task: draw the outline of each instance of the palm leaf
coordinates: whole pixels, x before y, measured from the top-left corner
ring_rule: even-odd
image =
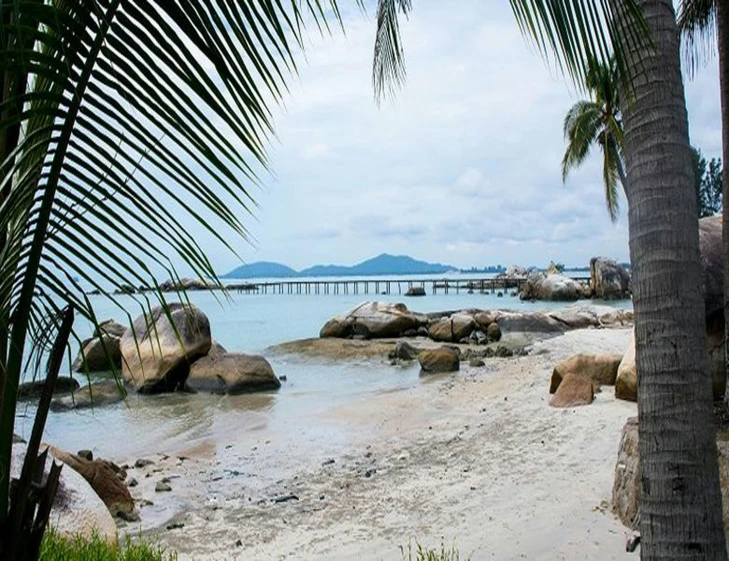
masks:
[[[681,0],[679,4],[677,22],[682,38],[682,49],[686,67],[690,75],[693,75],[701,63],[711,58],[715,52],[716,46],[715,34],[716,30],[716,13],[715,0]]]
[[[156,287],[158,277],[178,278],[172,260],[182,261],[196,276],[218,282],[212,266],[190,228],[191,220],[231,252],[237,243],[228,238],[231,232],[245,241],[244,220],[254,206],[251,190],[258,186],[258,172],[267,167],[266,145],[273,132],[271,107],[286,90],[285,78],[295,71],[294,50],[301,46],[307,21],[329,30],[329,19],[340,19],[335,0],[249,1],[213,0],[66,0],[49,3],[37,0],[0,0],[0,38],[2,42],[1,75],[16,79],[0,100],[0,273],[0,349],[7,358],[5,372],[1,372],[0,443],[0,522],[7,511],[7,473],[16,395],[27,341],[40,343],[44,318],[62,303],[73,304],[79,314],[95,322],[93,310],[76,279],[109,295],[112,287],[132,284]],[[154,303],[142,295],[138,300],[141,310],[149,310]],[[154,290],[152,298],[165,305],[162,291]]]

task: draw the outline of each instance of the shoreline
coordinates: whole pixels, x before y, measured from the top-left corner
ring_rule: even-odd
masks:
[[[344,406],[337,405],[312,415],[305,426],[293,426],[282,435],[264,426],[242,432],[231,429],[216,441],[204,439],[176,456],[155,458],[153,466],[129,471],[140,483],[131,490],[136,500],[150,500],[156,504],[140,508],[143,525],[127,524],[122,534],[157,536],[162,544],[178,551],[180,559],[337,559],[355,557],[401,560],[399,547],[413,540],[430,547],[455,545],[464,557],[473,552],[473,560],[490,558],[569,559],[623,559],[627,530],[607,511],[620,433],[625,420],[636,412],[636,404],[616,401],[611,387],[604,388],[591,406],[562,410],[548,407],[550,371],[559,360],[578,352],[623,352],[630,338],[630,328],[575,330],[535,343],[529,356],[489,360],[479,369],[463,363],[459,373],[427,376],[413,387],[375,392]],[[167,477],[173,491],[155,494],[154,484]],[[378,362],[376,368],[393,368]]]

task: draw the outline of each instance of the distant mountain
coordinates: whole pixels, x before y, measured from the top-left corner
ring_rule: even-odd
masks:
[[[353,266],[319,265],[300,271],[299,276],[361,276],[384,275],[431,274],[443,273],[454,269],[454,267],[437,263],[429,263],[417,260],[407,256],[398,256],[387,254],[382,254],[378,256]]]
[[[223,278],[247,279],[252,278],[279,278],[294,277],[298,275],[297,271],[285,265],[274,262],[256,262],[241,266],[220,277]]]
[[[439,263],[430,263],[414,259],[408,256],[398,256],[387,254],[382,254],[378,256],[353,266],[327,265],[316,265],[298,272],[291,268],[282,264],[273,262],[257,262],[239,267],[220,277],[223,278],[235,278],[240,279],[247,278],[315,277],[330,276],[334,277],[351,276],[394,275],[427,274],[440,274],[457,268]]]

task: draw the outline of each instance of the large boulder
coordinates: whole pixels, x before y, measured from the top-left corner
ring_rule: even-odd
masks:
[[[590,261],[590,288],[593,297],[607,300],[628,298],[630,294],[630,278],[628,272],[614,260],[603,257],[593,257]]]
[[[574,373],[568,373],[561,382],[555,393],[550,400],[550,406],[557,408],[568,408],[592,404],[594,398],[594,388],[591,380]]]
[[[109,320],[102,321],[95,330],[92,337],[97,337],[104,334],[120,338],[122,337],[127,328],[125,325],[119,323],[112,319],[107,319]]]
[[[531,273],[522,287],[522,291],[520,296],[522,300],[576,301],[584,296],[582,286],[578,281],[560,274],[546,274],[535,271]]]
[[[451,347],[439,347],[441,348],[423,350],[418,354],[418,358],[421,368],[424,372],[435,373],[459,371],[460,361],[458,351]]]
[[[81,475],[90,485],[109,510],[112,516],[127,516],[133,513],[135,508],[134,501],[127,487],[117,476],[115,471],[108,462],[99,459],[91,460],[51,447],[50,449],[54,457],[61,461],[67,466]]]
[[[365,338],[395,338],[410,330],[416,330],[427,323],[427,319],[410,312],[404,304],[393,304],[381,302],[364,302],[343,316],[334,318],[325,324],[320,333],[320,337],[345,337],[356,335]]]
[[[564,324],[549,316],[541,312],[524,313],[518,312],[503,312],[498,315],[498,324],[502,333],[513,333],[517,332],[530,333],[563,333],[567,327]]]
[[[604,385],[611,385],[615,384],[618,369],[623,357],[622,355],[616,354],[601,354],[597,355],[580,353],[558,363],[555,367],[551,378],[550,389],[550,393],[555,393],[565,377],[569,374],[573,374],[588,379],[597,387]]]
[[[458,342],[462,339],[467,337],[477,328],[477,324],[472,315],[461,313],[457,313],[447,318],[443,318],[432,323],[429,327],[428,334],[431,339],[442,342]]]
[[[517,265],[511,265],[504,274],[503,274],[505,278],[513,279],[518,278],[525,278],[529,275],[527,269],[521,266]]]
[[[220,346],[216,344],[208,355],[197,360],[191,367],[186,383],[187,388],[197,391],[230,394],[237,394],[279,389],[281,385],[270,364],[264,357],[260,356],[237,353],[228,353]]]
[[[183,388],[190,371],[190,364],[208,353],[212,344],[209,320],[202,311],[193,305],[169,304],[169,316],[159,307],[154,308],[151,313],[142,315],[135,320],[131,329],[127,330],[121,340],[121,349],[123,358],[122,373],[125,381],[131,384],[141,393],[156,393]]]
[[[83,341],[82,347],[72,365],[73,370],[77,372],[82,371],[94,372],[103,371],[108,371],[114,368],[118,369],[122,366],[121,339],[117,336],[104,334]]]
[[[49,520],[50,525],[61,535],[71,537],[79,535],[89,540],[94,534],[111,543],[117,543],[117,528],[111,514],[106,506],[86,480],[76,471],[64,467],[61,471],[57,493]],[[26,451],[26,444],[18,443],[12,446],[11,466],[10,473],[12,478],[19,478]],[[47,475],[50,468],[52,458],[48,458],[43,474]]]
[[[123,400],[126,396],[126,391],[113,380],[110,380],[94,384],[86,385],[70,395],[54,398],[51,404],[51,410],[56,411],[65,411],[73,409],[77,409],[94,408],[119,402]]]

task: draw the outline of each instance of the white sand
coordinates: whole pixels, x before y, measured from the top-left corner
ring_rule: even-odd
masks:
[[[158,526],[153,532],[163,544],[177,550],[181,559],[402,559],[399,547],[415,540],[430,547],[456,545],[463,559],[471,553],[473,559],[578,559],[601,560],[624,559],[627,531],[608,510],[620,431],[627,417],[637,414],[635,404],[615,400],[611,388],[605,387],[591,406],[562,410],[548,407],[550,371],[559,360],[577,352],[624,351],[631,335],[628,329],[578,330],[537,344],[529,357],[488,360],[485,368],[471,368],[465,363],[458,374],[428,378],[415,388],[378,394],[348,407],[329,410],[310,419],[322,431],[331,431],[338,446],[316,445],[328,438],[301,443],[301,432],[293,430],[291,435],[272,434],[264,428],[239,434],[231,427],[229,443],[205,443],[186,453],[191,459],[168,458],[135,473],[141,484],[131,490],[136,498],[152,499],[156,505],[141,509],[143,527]],[[162,476],[171,476],[172,493],[154,493],[154,484]],[[270,499],[295,494],[299,499],[277,503]],[[165,530],[172,516],[185,527]],[[140,527],[131,525],[126,530],[133,535]]]

